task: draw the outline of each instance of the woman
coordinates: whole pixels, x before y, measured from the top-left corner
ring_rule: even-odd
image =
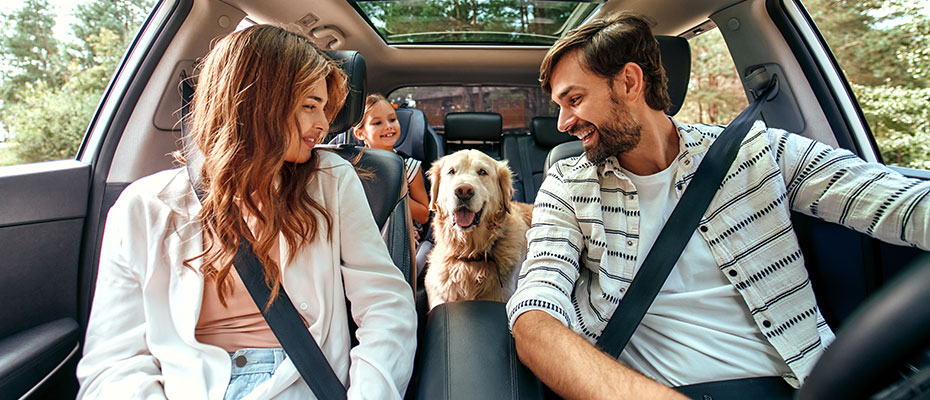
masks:
[[[160,398],[235,399],[249,394],[249,399],[301,399],[313,397],[248,294],[231,262],[242,237],[248,240],[265,269],[267,281],[274,294],[283,287],[338,376],[348,388],[348,398],[401,398],[410,377],[415,346],[415,314],[411,291],[390,258],[368,208],[361,185],[352,166],[337,155],[312,148],[328,131],[329,122],[344,103],[347,88],[345,74],[305,37],[276,27],[257,25],[232,34],[219,41],[203,63],[189,121],[194,142],[205,155],[201,177],[206,194],[201,204],[196,198],[186,168],[164,171],[141,179],[127,187],[109,212],[101,252],[96,292],[78,375],[81,386],[78,398]],[[350,299],[359,343],[351,352],[345,298]]]
[[[370,94],[366,99],[364,114],[361,120],[353,129],[353,133],[357,139],[364,141],[367,147],[379,149],[393,152],[400,132],[400,127],[395,109],[385,97],[379,94]],[[411,157],[404,158],[407,181],[411,201],[409,202],[411,215],[415,224],[418,241],[424,232],[420,232],[429,219],[429,199],[425,188],[423,174],[420,167],[421,162]]]

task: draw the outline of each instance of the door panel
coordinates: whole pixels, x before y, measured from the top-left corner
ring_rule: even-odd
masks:
[[[76,358],[80,337],[77,319],[77,277],[82,235],[87,207],[90,166],[76,161],[58,161],[0,168],[0,248],[4,249],[0,270],[0,338],[0,399],[20,397],[45,380],[66,361]]]
[[[79,349],[79,331],[77,322],[70,318],[63,318],[25,330],[0,340],[0,399],[16,399],[37,389],[39,384],[50,378],[66,364],[73,364]],[[73,377],[68,377],[73,381]]]
[[[86,212],[89,174],[90,166],[72,159],[59,161],[3,167],[0,169],[0,227],[52,220],[83,217]]]

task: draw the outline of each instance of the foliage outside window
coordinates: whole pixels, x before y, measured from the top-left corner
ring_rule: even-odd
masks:
[[[718,125],[728,124],[748,105],[744,91],[733,61],[718,29],[713,29],[689,40],[691,51],[691,74],[687,93],[681,109],[675,118],[686,123],[700,123]]]
[[[0,166],[70,158],[74,157],[103,92],[126,49],[156,0],[89,0],[76,6],[73,12],[77,23],[70,26],[75,38],[63,40],[53,34],[56,15],[48,0],[24,0],[19,8],[1,15],[3,35],[0,39],[0,159]]]
[[[483,112],[495,112],[501,114],[504,133],[527,133],[531,118],[538,116],[557,116],[557,109],[540,87],[448,86],[423,86],[401,88],[391,93],[388,98],[392,103],[422,110],[432,126],[442,128],[445,114],[452,112],[478,111]]]
[[[863,2],[848,0],[803,0],[805,6],[817,25],[850,83],[886,164],[930,170],[930,84],[930,14],[930,1],[880,0]]]

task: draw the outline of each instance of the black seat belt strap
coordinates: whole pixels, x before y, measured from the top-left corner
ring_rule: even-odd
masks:
[[[721,184],[723,178],[736,157],[743,139],[761,112],[762,106],[777,87],[777,79],[773,77],[763,92],[725,128],[706,153],[693,178],[663,228],[617,308],[597,341],[597,346],[614,358],[618,358],[648,310],[696,229],[703,215]]]
[[[289,298],[282,285],[279,289],[278,295],[266,310],[266,303],[272,294],[265,281],[264,268],[253,252],[250,244],[245,238],[241,238],[239,247],[234,259],[233,263],[253,300],[259,308],[274,334],[307,384],[319,399],[324,400],[347,399],[346,389],[338,378],[322,351],[312,336]]]
[[[522,137],[517,140],[518,145],[517,150],[520,154],[521,164],[521,169],[523,173],[519,176],[523,187],[523,201],[532,204],[532,202],[528,201],[531,191],[535,195],[534,185],[535,185],[532,167],[532,163],[529,156],[529,149],[520,148],[519,144],[522,139]],[[531,143],[536,138],[530,138]]]
[[[316,341],[310,333],[281,284],[277,297],[266,310],[266,305],[271,296],[271,292],[265,281],[263,266],[255,255],[250,244],[243,236],[232,262],[255,304],[259,309],[277,339],[305,382],[319,400],[341,400],[347,398],[347,391],[332,368]],[[199,167],[202,163],[202,155],[193,143],[185,143],[185,159],[190,181],[198,200],[202,201],[204,194],[200,180]],[[192,86],[183,75],[181,83],[182,107],[181,126],[183,139],[188,141],[187,119],[194,90]]]

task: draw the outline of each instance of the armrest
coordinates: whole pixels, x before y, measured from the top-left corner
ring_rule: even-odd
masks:
[[[424,336],[417,397],[423,399],[543,399],[543,386],[533,373],[518,360],[513,340],[508,327],[504,303],[487,301],[469,301],[448,303],[438,306],[430,312]]]
[[[0,392],[13,398],[17,398],[28,392],[59,368],[58,367],[76,353],[80,337],[77,323],[72,318],[66,318],[49,322],[0,340]]]

